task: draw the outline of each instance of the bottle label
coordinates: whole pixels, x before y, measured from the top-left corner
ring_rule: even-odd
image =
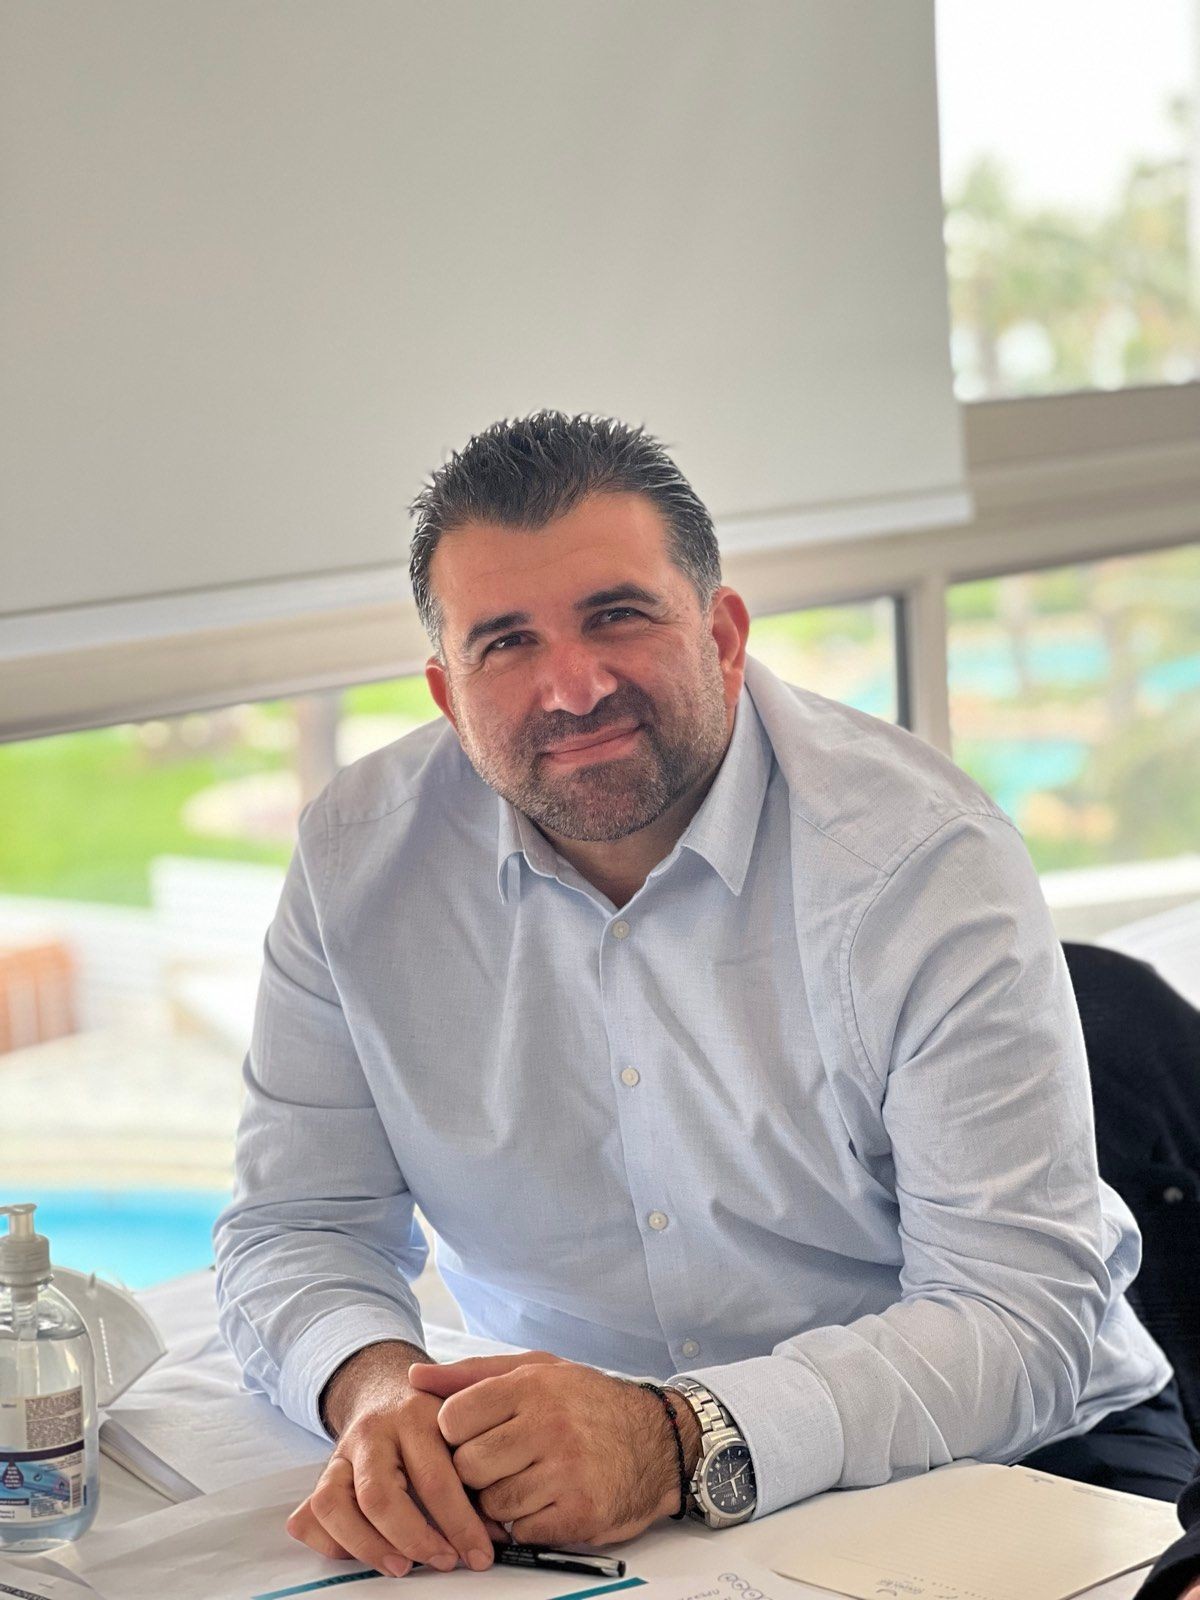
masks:
[[[49,1394],[4,1404],[5,1436],[15,1443],[0,1445],[0,1526],[33,1523],[70,1514],[84,1505],[84,1438],[81,1387]]]

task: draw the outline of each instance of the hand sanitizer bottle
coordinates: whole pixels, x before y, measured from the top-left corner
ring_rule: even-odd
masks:
[[[0,1553],[47,1551],[79,1538],[93,1522],[98,1503],[98,1442],[93,1351],[87,1331],[71,1303],[53,1287],[48,1240],[34,1231],[34,1203],[0,1207],[9,1224],[7,1235],[0,1236]]]

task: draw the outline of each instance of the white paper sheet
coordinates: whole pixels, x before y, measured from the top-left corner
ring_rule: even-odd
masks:
[[[758,1559],[780,1573],[861,1600],[892,1593],[910,1600],[1066,1600],[1116,1575],[1147,1564],[1179,1535],[1173,1504],[1083,1484],[1017,1466],[960,1464],[876,1488],[826,1493],[782,1514],[777,1536],[757,1551]],[[772,1537],[763,1523],[764,1541]]]
[[[761,1566],[743,1561],[732,1560],[719,1565],[709,1565],[705,1570],[698,1567],[674,1577],[655,1578],[634,1590],[626,1591],[630,1600],[789,1600],[812,1591]]]
[[[91,1591],[77,1576],[52,1573],[53,1562],[40,1557],[11,1559],[0,1554],[0,1600],[86,1600]]]
[[[238,1484],[217,1494],[188,1501],[100,1534],[87,1535],[63,1561],[83,1576],[105,1600],[266,1600],[299,1589],[322,1600],[326,1590],[337,1600],[383,1600],[390,1595],[409,1600],[491,1600],[549,1600],[599,1586],[586,1577],[495,1567],[482,1577],[466,1568],[449,1573],[418,1569],[402,1580],[383,1576],[356,1562],[325,1559],[289,1537],[284,1526],[287,1516],[313,1488],[320,1468],[313,1466],[287,1470],[254,1484]]]

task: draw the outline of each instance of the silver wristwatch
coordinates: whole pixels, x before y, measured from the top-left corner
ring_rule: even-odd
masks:
[[[724,1528],[746,1521],[755,1511],[757,1497],[754,1470],[749,1448],[729,1413],[709,1390],[694,1379],[680,1377],[670,1381],[669,1388],[686,1398],[701,1425],[700,1457],[690,1483],[689,1513],[713,1528]]]

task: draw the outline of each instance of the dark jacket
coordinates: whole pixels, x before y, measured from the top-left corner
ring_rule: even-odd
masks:
[[[1129,1292],[1129,1301],[1174,1367],[1185,1417],[1195,1441],[1200,1445],[1200,1230],[1200,1013],[1147,963],[1101,947],[1067,942],[1064,949],[1078,1004],[1091,1075],[1100,1174],[1128,1203],[1142,1231],[1142,1267]]]
[[[1179,1500],[1179,1519],[1188,1532],[1165,1551],[1133,1600],[1175,1600],[1188,1585],[1200,1577],[1200,1472],[1198,1472]]]
[[[1183,1409],[1194,1438],[1200,1444],[1200,1257],[1200,1012],[1144,962],[1095,946],[1067,943],[1064,947],[1078,1002],[1091,1071],[1100,1173],[1129,1203],[1143,1234],[1143,1263],[1128,1297],[1175,1367]],[[1200,1472],[1179,1500],[1179,1518],[1187,1533],[1163,1553],[1134,1600],[1173,1600],[1200,1575]]]

